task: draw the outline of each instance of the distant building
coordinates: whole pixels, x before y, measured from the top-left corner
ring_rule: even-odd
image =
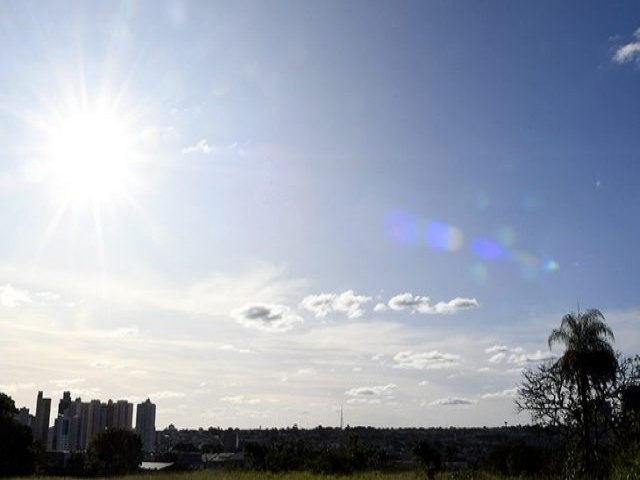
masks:
[[[133,404],[132,404],[125,400],[119,400],[115,403],[110,400],[107,405],[106,426],[110,427],[126,429],[132,429],[133,415]]]
[[[70,391],[67,391],[63,392],[63,398],[59,400],[58,411],[58,415],[64,415],[66,411],[67,412],[70,407],[72,402],[71,397]]]
[[[86,449],[95,435],[106,428],[106,415],[104,424],[101,421],[101,404],[100,400],[93,400],[88,403],[82,403],[80,439],[80,449]]]
[[[142,448],[143,452],[155,452],[156,440],[155,420],[156,412],[156,405],[151,402],[149,398],[145,402],[137,405],[136,414],[136,419],[135,432],[141,437],[142,443]]]
[[[239,434],[238,429],[234,430],[230,428],[225,430],[223,434],[223,448],[225,453],[232,452],[237,452],[239,445]]]
[[[39,390],[37,398],[36,409],[35,423],[32,427],[34,440],[41,442],[46,448],[47,444],[50,417],[51,403],[51,398],[43,398],[43,392]]]

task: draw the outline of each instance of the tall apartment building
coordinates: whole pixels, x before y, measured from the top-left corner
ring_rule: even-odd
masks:
[[[63,398],[59,400],[58,411],[58,415],[64,415],[66,411],[70,408],[72,402],[71,399],[71,395],[69,391],[64,391],[63,394]]]
[[[51,406],[51,399],[42,399],[42,392],[38,392],[37,418],[41,414],[43,423],[39,424],[35,419],[32,423],[35,438],[43,438],[41,440],[48,450],[59,451],[71,451],[86,450],[96,434],[103,431],[108,427],[131,429],[133,421],[133,404],[125,400],[111,401],[104,403],[99,400],[93,400],[84,403],[79,397],[72,401],[70,392],[64,392],[63,396],[58,405],[58,414],[47,441],[47,431],[49,424],[49,413]],[[153,429],[155,421],[155,405],[151,404],[153,408],[153,414],[146,414],[152,417],[151,424]],[[150,441],[152,449],[155,445],[155,429]],[[41,437],[35,437],[36,432],[40,432]]]
[[[81,404],[81,418],[80,441],[80,449],[86,449],[95,435],[106,428],[106,415],[102,414],[102,403],[98,400],[93,400],[90,402]]]
[[[106,426],[110,427],[128,429],[132,429],[133,419],[133,404],[132,404],[125,400],[119,400],[115,403],[109,400],[107,407],[107,421]]]
[[[155,452],[156,436],[155,423],[156,409],[156,405],[148,399],[146,401],[137,405],[136,412],[136,417],[135,432],[141,437],[142,443],[142,448],[143,452]]]
[[[51,398],[43,398],[43,392],[39,390],[37,398],[35,422],[32,428],[33,432],[34,440],[41,442],[45,446],[47,445],[48,431],[49,427],[51,404]]]

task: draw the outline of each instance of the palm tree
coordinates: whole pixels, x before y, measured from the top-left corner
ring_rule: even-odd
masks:
[[[595,432],[593,428],[594,422],[592,416],[596,413],[596,409],[592,407],[592,389],[615,377],[618,366],[617,357],[611,343],[615,341],[613,332],[605,322],[603,314],[598,309],[590,309],[583,313],[567,313],[562,319],[560,327],[551,331],[548,341],[550,349],[556,343],[565,345],[565,351],[556,363],[565,378],[576,386],[581,408],[581,434],[584,451],[585,468],[589,471],[592,467],[597,453],[594,444]]]

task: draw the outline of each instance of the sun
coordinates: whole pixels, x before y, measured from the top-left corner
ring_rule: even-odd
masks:
[[[113,109],[88,109],[84,108],[56,118],[48,123],[44,154],[46,159],[45,168],[53,190],[67,202],[92,204],[118,201],[126,196],[128,188],[132,180],[132,168],[135,157],[134,144],[127,121]]]

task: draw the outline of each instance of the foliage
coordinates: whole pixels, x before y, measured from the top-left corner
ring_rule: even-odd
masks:
[[[640,382],[640,357],[625,358],[613,351],[610,342],[614,338],[611,330],[604,322],[604,318],[598,310],[589,310],[584,313],[564,315],[560,328],[552,330],[548,344],[561,343],[566,347],[564,353],[557,361],[541,365],[537,369],[524,371],[524,380],[518,392],[517,406],[520,411],[526,410],[530,412],[532,420],[538,424],[556,429],[564,435],[567,443],[567,458],[565,476],[569,478],[586,473],[599,477],[607,476],[614,456],[611,453],[616,445],[624,445],[628,442],[633,418],[637,418],[634,402],[638,399],[636,387]]]
[[[0,393],[0,477],[19,476],[33,474],[35,467],[35,458],[33,448],[33,440],[31,430],[27,427],[21,425],[14,419],[13,415],[16,411],[15,404],[12,398],[4,393]]]
[[[346,446],[335,446],[319,448],[308,446],[301,442],[288,444],[279,443],[267,444],[253,442],[246,445],[244,451],[249,465],[255,470],[268,472],[309,471],[325,474],[349,474],[359,471],[383,468],[387,462],[387,455],[382,449],[362,444],[356,435],[351,435]]]
[[[438,448],[427,440],[419,440],[415,446],[413,452],[416,462],[423,470],[427,478],[431,479],[435,478],[435,474],[442,468],[442,453],[440,448]]]
[[[0,392],[0,417],[13,417],[13,414],[17,413],[17,409],[16,409],[14,400],[8,395],[4,393]]]
[[[142,460],[142,446],[140,437],[132,431],[125,429],[110,428],[95,435],[91,442],[87,453],[89,462],[90,469],[99,476],[107,476],[122,475],[136,472]]]
[[[523,442],[517,442],[515,443],[505,444],[494,446],[489,452],[483,467],[488,470],[503,475],[521,476],[524,475],[529,476],[550,474],[558,470],[557,455],[552,451],[548,449],[536,446],[528,445]]]

